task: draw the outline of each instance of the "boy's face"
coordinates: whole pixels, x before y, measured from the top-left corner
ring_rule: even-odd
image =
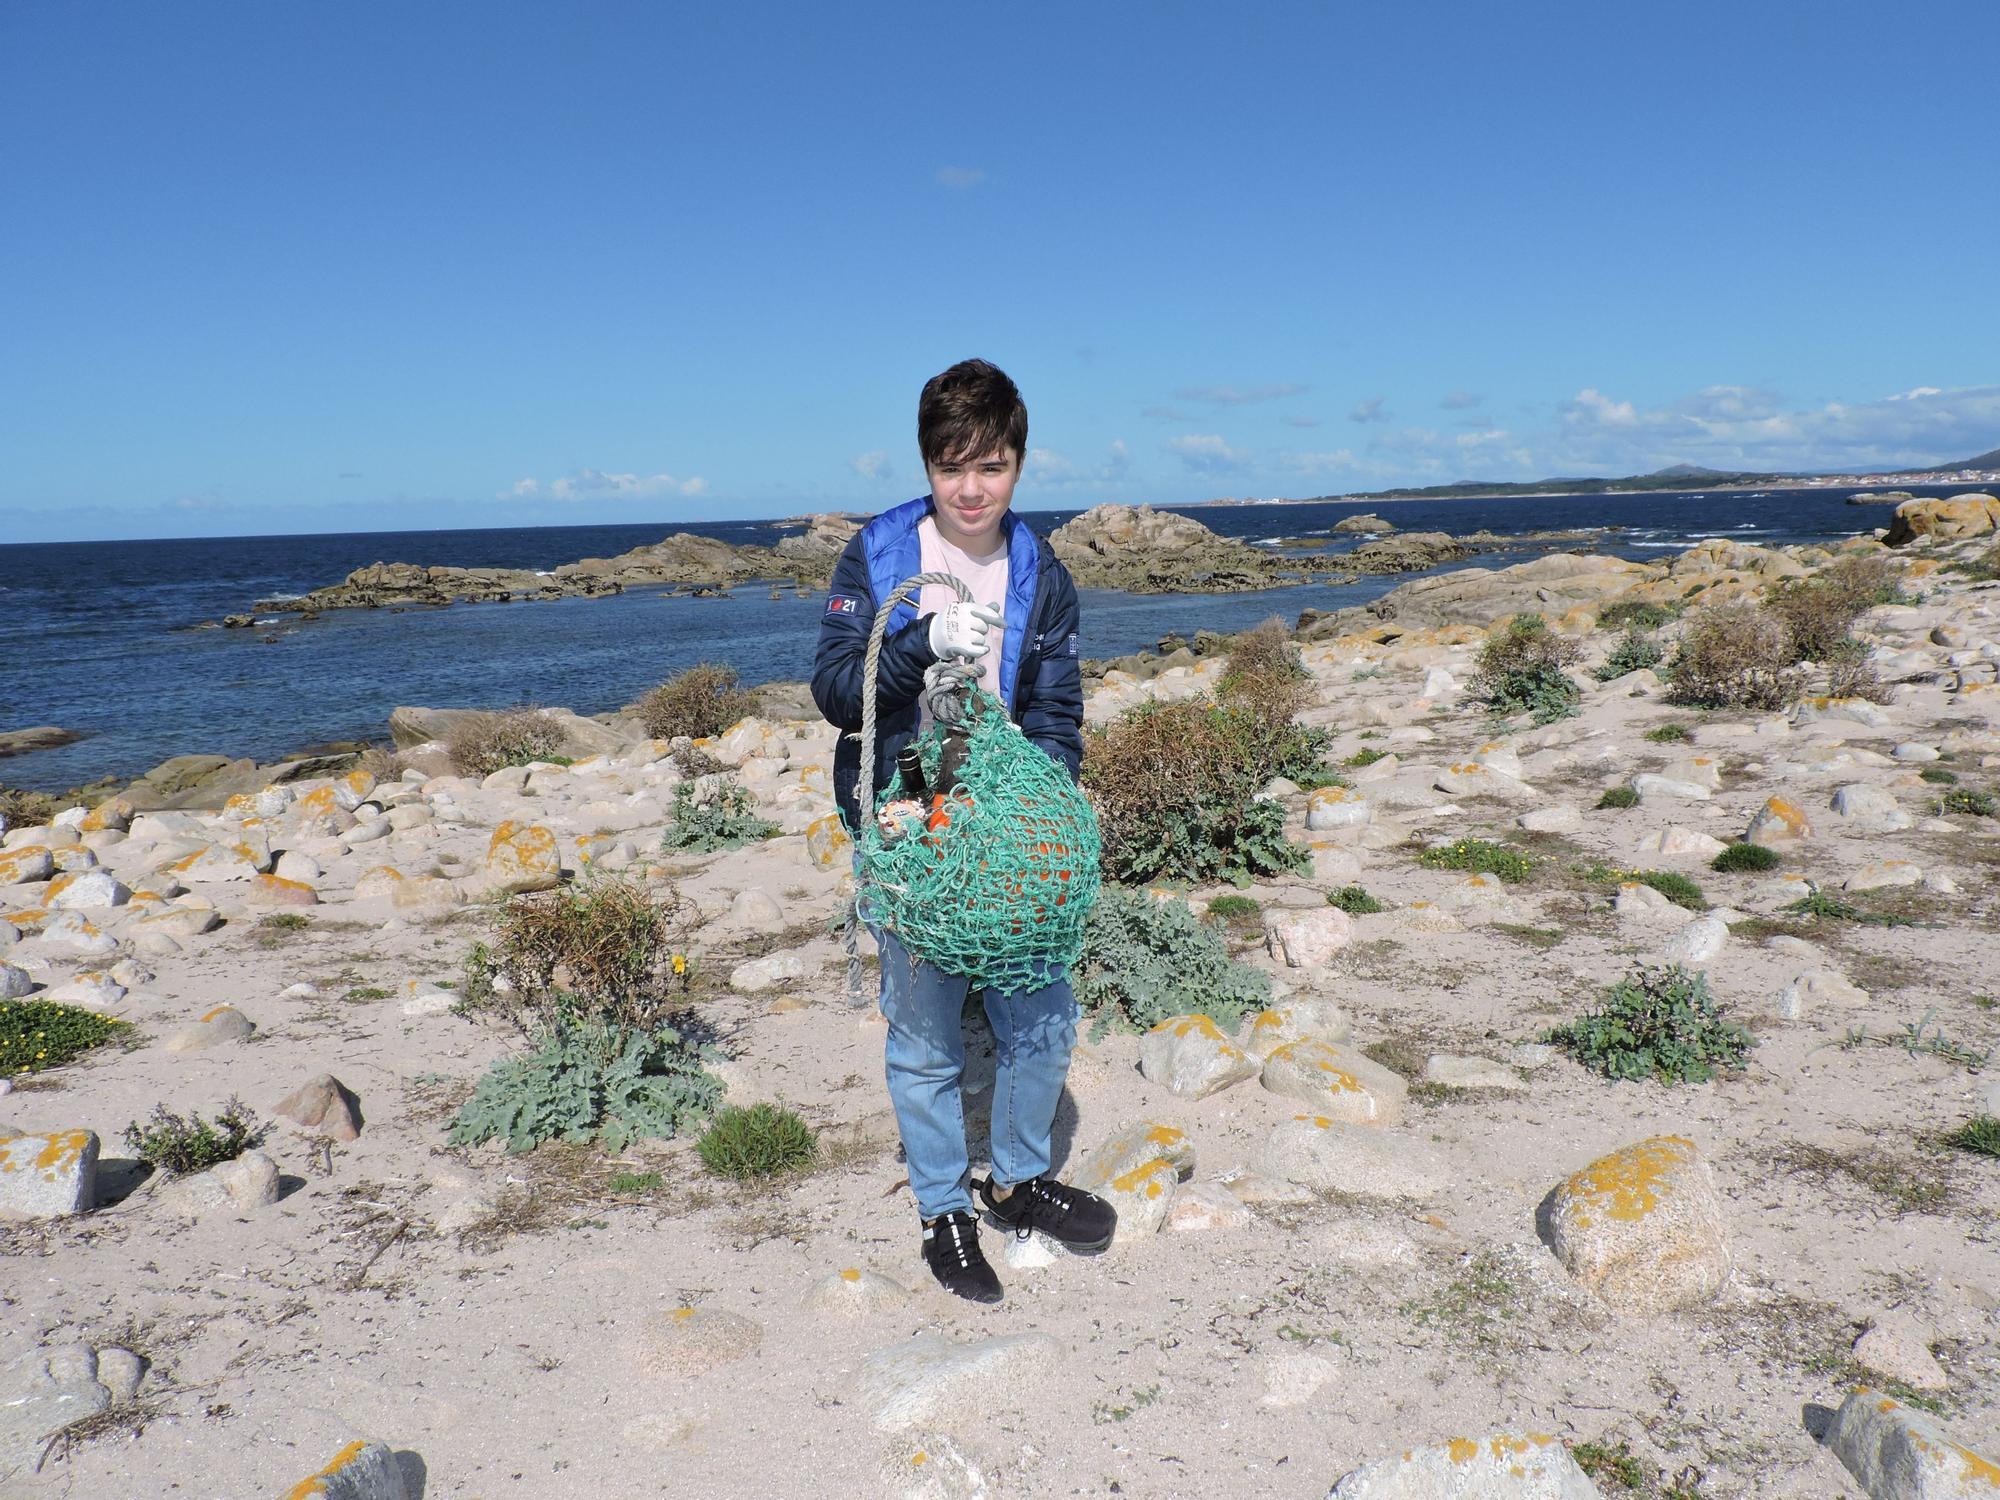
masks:
[[[935,506],[935,520],[940,534],[959,549],[980,554],[991,550],[1021,474],[1019,458],[1009,449],[999,448],[977,458],[958,458],[925,464]]]

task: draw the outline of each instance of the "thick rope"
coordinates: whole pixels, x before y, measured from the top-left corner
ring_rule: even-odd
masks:
[[[952,587],[962,602],[972,603],[972,591],[963,581],[946,571],[917,574],[897,586],[877,608],[865,656],[862,689],[863,710],[857,792],[859,809],[855,846],[874,820],[877,693],[880,655],[890,617],[897,606],[913,599],[926,584]],[[963,723],[970,690],[978,675],[978,666],[967,659],[944,657],[927,669],[921,698],[932,719],[949,727]],[[844,940],[848,959],[847,996],[849,1006],[862,1006],[861,981],[862,967],[858,946],[861,875],[856,869],[854,893],[848,907]]]

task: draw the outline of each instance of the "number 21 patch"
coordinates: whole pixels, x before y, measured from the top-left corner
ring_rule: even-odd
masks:
[[[852,615],[858,612],[860,601],[858,597],[851,596],[831,595],[828,600],[827,613],[832,614]]]

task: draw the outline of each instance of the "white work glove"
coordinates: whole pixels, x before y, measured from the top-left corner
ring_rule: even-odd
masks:
[[[999,610],[987,605],[976,603],[953,602],[931,616],[928,637],[934,655],[941,659],[954,655],[970,660],[980,658],[989,648],[988,631],[1004,627],[1004,619]]]

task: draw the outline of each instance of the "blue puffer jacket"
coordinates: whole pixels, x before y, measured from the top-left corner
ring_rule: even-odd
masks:
[[[1009,592],[1003,612],[1006,622],[998,673],[998,691],[1024,735],[1078,776],[1082,753],[1082,693],[1079,660],[1079,604],[1074,582],[1045,541],[1011,511],[1001,519],[1009,554]],[[858,826],[858,783],[864,661],[878,601],[921,570],[918,525],[932,509],[927,495],[874,517],[848,544],[835,570],[817,644],[811,691],[823,715],[843,732],[835,752],[833,791],[849,830]],[[928,643],[928,619],[906,603],[898,606],[885,635],[878,672],[875,790],[879,794],[893,774],[896,755],[916,734],[924,670],[937,660]]]

